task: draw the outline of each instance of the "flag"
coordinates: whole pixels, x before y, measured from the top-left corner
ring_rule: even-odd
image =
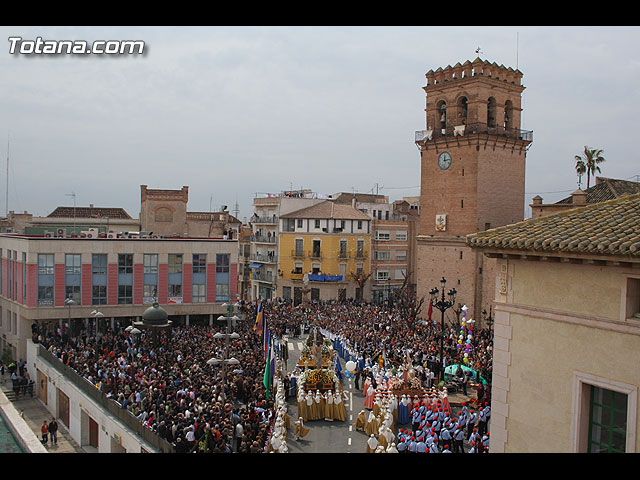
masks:
[[[270,348],[266,348],[266,354],[265,367],[263,381],[266,391],[266,397],[268,400],[270,396],[271,384],[271,369],[270,360],[271,352]]]
[[[256,301],[256,307],[255,320],[254,324],[253,329],[258,335],[262,335],[264,330],[263,326],[264,318],[262,306],[262,302]]]
[[[432,319],[433,304],[433,300],[430,300],[428,312],[428,321],[431,321]]]

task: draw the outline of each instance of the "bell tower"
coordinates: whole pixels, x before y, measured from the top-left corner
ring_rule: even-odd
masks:
[[[420,223],[417,240],[417,259],[418,297],[429,298],[428,292],[445,276],[448,287],[456,288],[459,302],[468,306],[477,322],[481,323],[480,311],[488,310],[494,298],[495,277],[490,260],[466,247],[466,235],[523,220],[525,207],[525,157],[533,139],[533,132],[521,129],[521,95],[525,88],[521,83],[522,72],[477,58],[463,63],[426,72],[426,129],[416,132],[415,142],[420,152],[421,166]]]

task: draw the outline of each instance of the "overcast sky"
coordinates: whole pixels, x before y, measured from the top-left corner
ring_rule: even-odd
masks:
[[[279,192],[293,187],[328,194],[342,191],[370,193],[376,189],[392,199],[419,195],[420,160],[413,132],[425,129],[425,72],[475,59],[478,46],[481,58],[523,71],[522,128],[534,131],[534,141],[527,155],[526,204],[538,193],[546,203],[556,201],[578,188],[573,159],[586,145],[605,150],[601,176],[631,180],[640,174],[640,163],[634,142],[640,130],[640,50],[639,27],[504,27],[393,27],[319,27],[0,27],[6,46],[0,49],[0,206],[0,215],[5,213],[7,138],[9,142],[9,209],[47,216],[57,205],[73,205],[72,191],[78,206],[124,207],[133,218],[139,215],[140,187],[177,189],[189,185],[189,211],[201,211],[239,204],[241,217],[250,215],[255,192]],[[31,55],[9,54],[9,36],[32,40],[144,40],[146,54],[121,56]]]

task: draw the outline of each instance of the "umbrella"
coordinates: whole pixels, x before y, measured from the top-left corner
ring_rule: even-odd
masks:
[[[485,380],[477,371],[470,368],[464,365],[460,365],[463,371],[469,373],[474,380],[476,380],[479,378],[483,385],[487,384],[486,378]],[[454,364],[456,365],[451,365],[445,368],[445,379],[449,379],[455,375],[457,371],[459,364]]]

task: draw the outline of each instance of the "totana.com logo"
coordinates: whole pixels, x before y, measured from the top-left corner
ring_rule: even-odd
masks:
[[[20,37],[7,37],[10,44],[9,53],[14,54],[32,55],[36,54],[51,54],[55,55],[64,54],[74,54],[87,55],[87,54],[112,55],[143,54],[145,47],[145,42],[138,40],[134,41],[130,40],[97,40],[90,42],[80,40],[43,40],[40,36],[33,40],[24,40]]]

